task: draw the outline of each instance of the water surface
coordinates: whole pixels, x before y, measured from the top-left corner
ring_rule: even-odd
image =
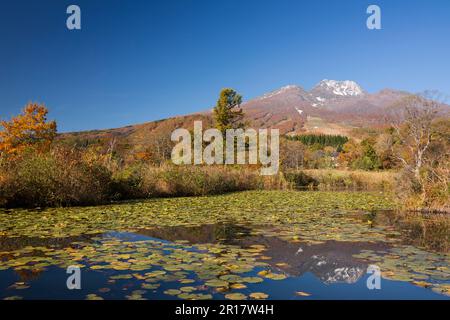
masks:
[[[450,279],[450,261],[448,253],[419,245],[404,225],[400,228],[392,211],[385,211],[378,195],[363,195],[371,206],[356,210],[346,207],[348,201],[360,201],[353,195],[329,200],[329,193],[306,194],[269,192],[235,194],[217,197],[173,199],[90,208],[51,209],[38,211],[8,210],[0,214],[0,299],[449,299]],[[66,267],[73,265],[81,267],[81,290],[68,290]],[[368,265],[377,265],[381,271],[381,289],[368,290]],[[324,200],[314,208],[307,200],[311,197],[317,201]]]

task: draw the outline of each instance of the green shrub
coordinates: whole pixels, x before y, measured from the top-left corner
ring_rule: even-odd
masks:
[[[122,169],[113,174],[112,178],[111,191],[111,198],[115,200],[136,199],[141,198],[145,198],[147,194],[143,189],[143,164],[137,164]]]
[[[285,172],[284,176],[286,180],[287,181],[292,184],[292,186],[296,188],[309,187],[314,187],[318,186],[319,182],[312,177],[306,174],[302,171],[292,171],[290,172]]]

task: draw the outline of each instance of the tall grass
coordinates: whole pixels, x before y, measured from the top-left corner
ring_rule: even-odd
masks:
[[[285,174],[287,178],[288,175],[297,176],[296,187],[302,187],[317,188],[321,190],[350,190],[387,191],[392,190],[394,179],[397,173],[393,172],[383,171],[378,172],[360,171],[362,170],[351,171],[331,169],[307,169],[309,170],[293,171]]]
[[[0,205],[11,206],[25,206],[29,207],[44,206],[63,206],[83,204],[94,204],[106,202],[111,185],[111,176],[108,168],[96,162],[91,163],[83,159],[83,154],[67,150],[57,150],[43,154],[30,151],[14,161],[3,162],[0,168]]]
[[[318,170],[288,171],[272,176],[261,176],[258,166],[178,166],[168,163],[157,167],[144,161],[132,163],[125,166],[114,160],[112,156],[91,150],[82,150],[60,146],[53,148],[50,152],[42,153],[31,151],[25,153],[16,159],[0,159],[0,206],[18,207],[92,205],[121,200],[157,197],[188,196],[196,196],[218,194],[235,191],[262,189],[287,189],[303,187],[330,190],[340,189],[349,190],[391,190],[395,172],[378,172],[327,170]]]
[[[259,189],[264,188],[264,181],[257,171],[246,168],[232,168],[221,166],[178,166],[166,165],[161,167],[155,168],[149,167],[143,170],[142,187],[147,196],[194,196],[227,193],[225,192]]]
[[[176,166],[169,164],[157,167],[142,162],[120,168],[110,157],[100,156],[93,152],[81,151],[74,149],[57,148],[48,153],[42,153],[29,152],[14,161],[6,161],[0,162],[0,206],[15,207],[90,205],[106,203],[111,201],[155,197],[190,196],[210,195],[236,191],[260,189],[280,189],[289,187],[281,175],[266,177],[260,176],[258,168],[254,168],[238,166]]]

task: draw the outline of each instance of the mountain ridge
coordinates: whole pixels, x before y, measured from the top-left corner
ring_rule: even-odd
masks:
[[[385,125],[385,114],[397,101],[411,94],[404,91],[389,89],[384,89],[374,93],[367,92],[356,82],[348,80],[340,81],[324,79],[308,91],[298,85],[290,84],[244,102],[241,106],[245,114],[244,120],[252,128],[276,128],[280,130],[280,134],[292,135],[306,133],[341,134],[351,136],[353,128],[379,127]],[[64,133],[59,135],[58,139],[75,141],[79,145],[85,145],[97,141],[108,141],[114,139],[126,148],[135,149],[142,149],[160,140],[169,141],[171,132],[177,128],[192,128],[194,121],[199,120],[203,121],[203,128],[213,127],[212,108],[205,111],[111,129]]]

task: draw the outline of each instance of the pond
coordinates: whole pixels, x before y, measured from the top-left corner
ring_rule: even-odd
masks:
[[[0,299],[247,299],[450,299],[450,256],[448,252],[427,247],[417,239],[417,235],[398,223],[390,198],[378,193],[341,192],[251,191],[210,197],[159,199],[94,207],[35,210],[14,209],[0,211]],[[66,282],[70,274],[66,273],[68,265],[80,267],[81,289],[68,290]],[[380,288],[370,290],[367,284],[374,274],[367,271],[375,265],[381,272]]]

